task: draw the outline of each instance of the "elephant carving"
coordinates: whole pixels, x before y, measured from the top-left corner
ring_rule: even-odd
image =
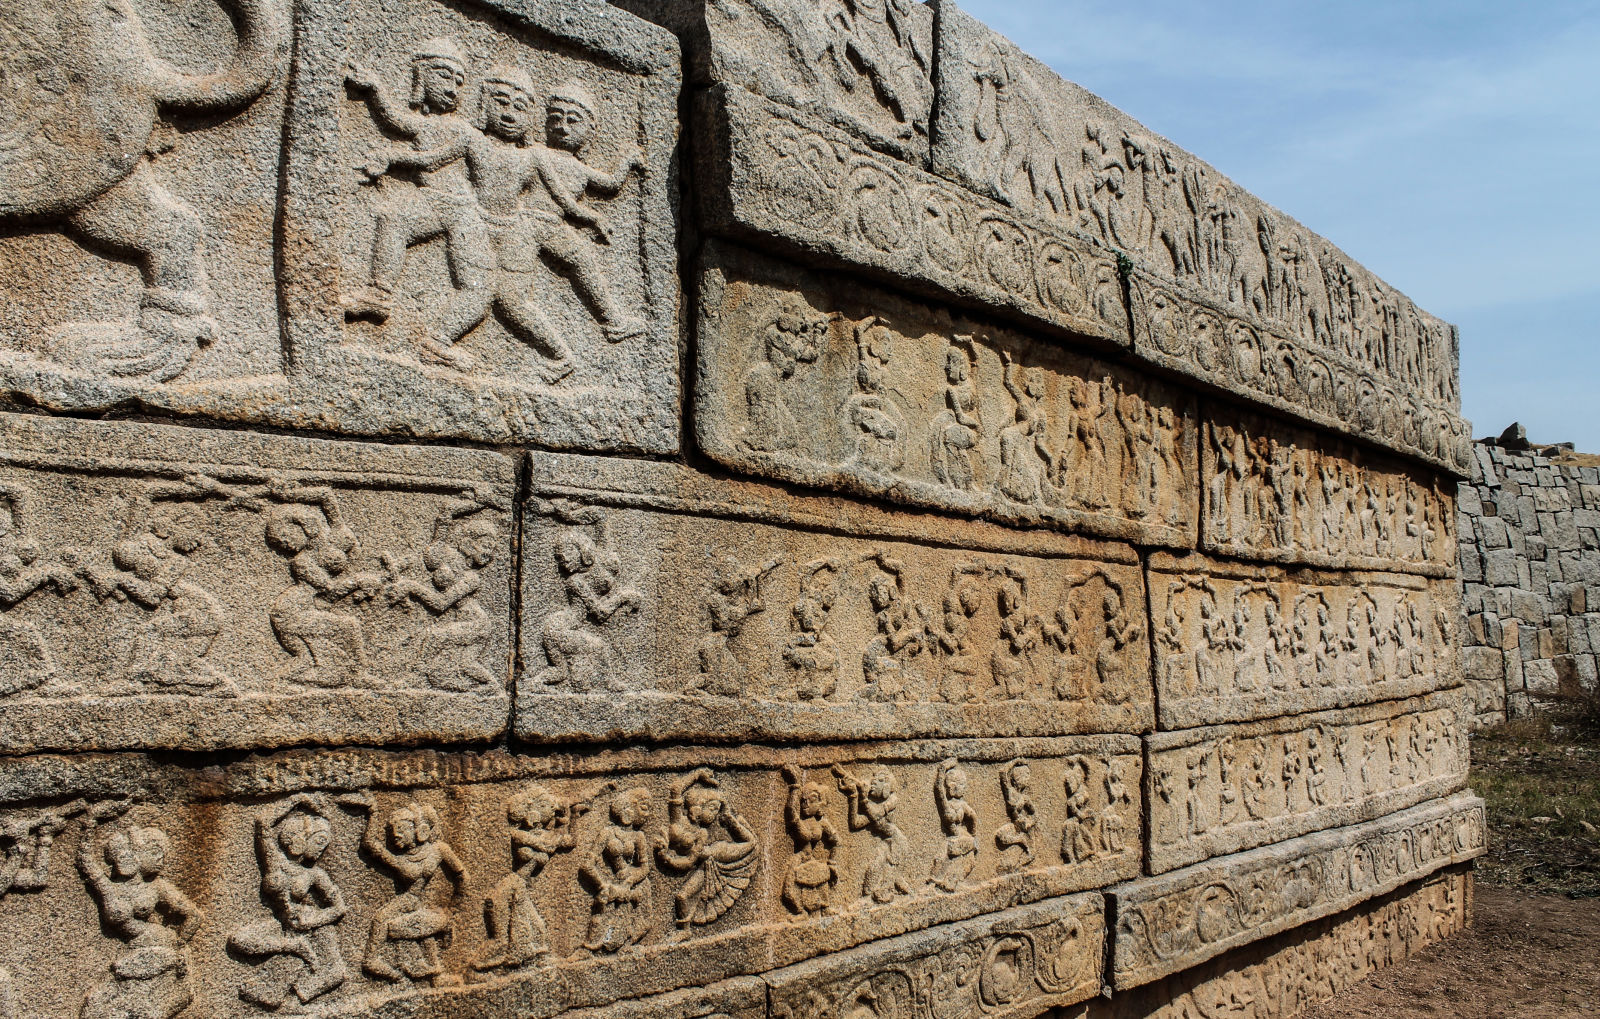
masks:
[[[64,366],[102,375],[167,382],[183,374],[200,348],[216,338],[198,213],[161,185],[151,159],[164,149],[157,129],[165,115],[222,117],[245,109],[272,85],[287,62],[290,32],[287,0],[218,0],[237,23],[237,49],[229,64],[210,73],[188,73],[154,54],[133,0],[0,0],[0,227],[56,228],[96,253],[131,261],[141,272],[143,287],[138,313],[130,320],[66,323],[46,339],[46,355]]]

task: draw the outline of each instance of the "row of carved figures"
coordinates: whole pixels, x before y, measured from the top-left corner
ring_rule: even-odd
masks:
[[[1162,819],[1153,835],[1158,843],[1172,844],[1203,835],[1209,831],[1258,822],[1332,805],[1345,804],[1447,775],[1460,768],[1459,729],[1450,714],[1407,717],[1356,726],[1326,726],[1278,736],[1221,740],[1184,753],[1159,756],[1152,764],[1153,788],[1161,804],[1152,811]]]
[[[1426,562],[1448,561],[1447,542],[1441,546],[1441,530],[1450,526],[1437,491],[1418,487],[1410,478],[1371,472],[1319,453],[1262,436],[1251,439],[1231,426],[1214,426],[1211,433],[1216,462],[1207,489],[1208,528],[1217,541],[1266,548],[1297,548]]]
[[[1117,513],[1162,523],[1178,522],[1186,482],[1182,458],[1182,423],[1170,407],[1156,405],[1114,379],[1064,379],[1068,407],[1059,434],[1050,427],[1045,371],[1037,367],[1023,368],[1002,350],[1002,383],[1014,406],[1012,421],[984,422],[977,370],[979,345],[973,337],[961,336],[946,349],[943,397],[938,407],[912,408],[890,382],[895,349],[904,339],[881,318],[870,317],[850,325],[856,349],[855,389],[835,414],[846,441],[845,467],[885,476],[930,474],[944,487],[1026,505]],[[791,404],[811,399],[801,367],[816,363],[826,348],[831,322],[796,299],[779,307],[765,327],[765,359],[750,369],[743,384],[747,421],[738,441],[753,452],[780,454],[798,449],[811,430],[798,421]],[[993,442],[994,454],[981,448]]]
[[[905,562],[879,551],[853,560],[823,559],[796,565],[798,594],[790,609],[790,635],[778,653],[773,676],[755,677],[741,647],[749,620],[768,611],[764,588],[772,574],[790,565],[780,558],[749,566],[727,559],[702,596],[704,634],[694,646],[695,672],[685,691],[708,696],[738,697],[756,694],[782,700],[823,701],[839,699],[843,653],[832,633],[834,614],[852,576],[863,578],[847,589],[859,595],[877,630],[860,654],[864,681],[856,697],[877,702],[939,701],[949,703],[1053,699],[1114,701],[1129,698],[1126,648],[1143,636],[1136,596],[1101,570],[1070,583],[1053,613],[1040,613],[1034,606],[1033,582],[1017,568],[970,563],[952,570],[939,610],[911,597]],[[611,628],[618,619],[639,611],[643,596],[626,579],[602,510],[563,502],[546,504],[545,510],[565,525],[553,547],[569,605],[546,617],[539,640],[548,664],[536,674],[542,683],[572,693],[628,689],[618,668]],[[998,619],[998,633],[986,647],[973,632],[975,618],[991,611]]]
[[[533,783],[505,801],[512,868],[483,899],[484,938],[470,960],[470,980],[490,979],[539,964],[552,954],[539,878],[553,858],[583,848],[576,878],[588,901],[589,917],[571,957],[616,954],[656,935],[656,871],[683,878],[672,895],[675,941],[721,918],[742,898],[764,861],[757,831],[733,808],[713,771],[702,767],[671,785],[664,831],[651,826],[657,796],[647,789],[606,782],[571,799]],[[255,819],[254,847],[261,873],[260,896],[271,915],[228,931],[228,949],[254,968],[237,992],[244,1001],[267,1010],[304,1006],[347,984],[354,972],[344,956],[340,931],[355,910],[325,862],[346,815],[360,818],[364,856],[395,880],[395,893],[369,914],[360,968],[370,979],[397,987],[458,985],[465,977],[448,972],[443,952],[453,939],[457,902],[469,873],[434,807],[413,800],[381,813],[371,794],[298,794],[263,808]],[[790,765],[782,769],[789,791],[783,814],[794,849],[783,865],[780,899],[796,921],[894,902],[909,896],[951,894],[969,883],[980,858],[993,855],[999,875],[1041,865],[1046,851],[1030,763],[1013,760],[1000,774],[1006,821],[985,837],[971,803],[969,772],[953,758],[939,765],[932,793],[944,839],[931,870],[916,873],[910,841],[896,819],[902,793],[896,775],[882,766],[863,776],[834,765],[830,783],[844,799],[844,816],[835,820],[826,787]],[[208,921],[204,911],[166,876],[173,841],[160,827],[129,823],[104,834],[132,805],[127,801],[77,802],[0,822],[0,897],[45,889],[55,840],[76,821],[81,827],[76,866],[100,910],[106,933],[128,946],[84,1000],[84,1019],[132,1015],[173,1019],[193,1002],[191,942]],[[1085,863],[1136,848],[1131,794],[1114,759],[1075,757],[1065,763],[1065,826],[1058,836],[1062,862]],[[867,857],[854,907],[841,906],[839,852],[847,832],[864,834],[860,852]],[[596,804],[608,800],[605,820],[579,834],[580,821]]]
[[[1164,624],[1156,633],[1164,689],[1202,696],[1365,685],[1433,674],[1454,633],[1449,616],[1442,608],[1428,621],[1409,592],[1400,595],[1388,612],[1365,590],[1349,598],[1343,624],[1337,622],[1323,590],[1302,590],[1290,605],[1276,586],[1251,582],[1234,587],[1231,611],[1224,611],[1221,593],[1209,578],[1185,577],[1169,581]],[[1199,595],[1194,613],[1185,610],[1186,595]]]
[[[195,560],[223,518],[239,513],[259,519],[258,538],[283,560],[289,583],[265,607],[272,632],[288,658],[274,678],[294,685],[332,688],[370,682],[367,640],[356,606],[379,601],[400,614],[421,609],[420,657],[429,685],[448,690],[486,689],[502,683],[481,663],[490,635],[489,616],[480,599],[482,571],[494,562],[504,541],[496,511],[510,508],[502,500],[470,491],[451,501],[434,522],[431,541],[420,555],[379,553],[380,570],[359,569],[362,549],[333,488],[284,480],[232,485],[201,474],[175,481],[147,483],[138,488],[106,551],[61,546],[48,553],[41,546],[36,517],[39,497],[21,484],[0,483],[0,696],[59,688],[57,658],[38,623],[13,614],[23,602],[47,593],[63,599],[85,591],[99,608],[122,602],[134,608],[138,617],[125,675],[142,690],[230,697],[238,692],[235,680],[210,654],[236,620],[202,575]]]

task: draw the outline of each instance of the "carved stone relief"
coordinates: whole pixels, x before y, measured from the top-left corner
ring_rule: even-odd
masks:
[[[1335,913],[1447,867],[1468,861],[1485,852],[1486,828],[1482,801],[1463,794],[1442,803],[1413,808],[1367,824],[1331,830],[1120,886],[1113,892],[1115,922],[1112,973],[1116,989],[1127,989],[1188,968],[1224,952]]]
[[[1249,558],[1305,563],[1336,568],[1385,569],[1447,577],[1455,568],[1455,485],[1349,445],[1333,444],[1324,437],[1247,415],[1236,422],[1209,421],[1201,456],[1203,485],[1202,545],[1206,550]]]
[[[456,5],[430,0],[184,0],[142,22],[133,1],[71,2],[58,12],[23,3],[7,22],[7,45],[21,60],[0,91],[1,224],[23,227],[0,241],[0,279],[17,295],[0,327],[0,377],[12,388],[57,409],[96,409],[130,402],[177,412],[289,427],[665,452],[677,447],[675,227],[668,198],[680,73],[676,43],[664,31],[608,6],[492,0]],[[63,134],[62,104],[92,112]],[[33,281],[66,273],[72,284],[43,291]]]
[[[543,1017],[634,996],[705,986],[762,972],[775,987],[795,986],[770,970],[832,952],[826,971],[905,954],[948,962],[949,993],[973,995],[985,1011],[1026,1001],[1074,1000],[1098,990],[1104,909],[1099,896],[1058,897],[1138,875],[1141,853],[1139,831],[1139,746],[1133,737],[814,746],[787,752],[781,766],[762,748],[588,754],[584,759],[345,750],[289,753],[196,770],[130,757],[9,759],[0,772],[0,843],[9,890],[0,900],[7,928],[37,932],[0,952],[30,1016],[314,1014],[399,1016],[442,994],[470,1015]],[[1027,863],[1005,857],[1006,788],[1026,768],[1037,842]],[[1059,851],[1062,831],[1092,823],[1093,854]],[[1091,779],[1084,800],[1069,802],[1084,774]]]
[[[534,453],[524,573],[523,659],[528,671],[518,693],[517,730],[525,739],[574,740],[609,731],[651,738],[868,738],[921,735],[995,736],[1145,730],[1153,724],[1142,577],[1126,548],[1037,531],[1026,541],[999,525],[931,520],[894,513],[857,517],[851,538],[827,530],[846,504],[751,483],[717,483],[681,469]]]
[[[1405,961],[1427,946],[1448,938],[1467,927],[1472,895],[1472,874],[1459,867],[1437,874],[1343,916],[1311,923],[1282,938],[1257,943],[1094,1006],[1091,1019],[1222,1019],[1243,1014],[1263,1019],[1290,1019],[1381,970]]]
[[[720,248],[703,273],[697,431],[701,447],[725,464],[772,477],[1026,525],[1048,525],[1119,538],[1187,545],[1194,532],[1195,426],[1193,404],[1161,383],[997,329],[857,285],[759,264]]]
[[[381,447],[6,414],[0,418],[0,628],[8,637],[0,666],[0,744],[9,750],[264,747],[325,739],[354,741],[483,738],[501,731],[509,703],[511,462],[492,454]]]
[[[908,164],[875,153],[865,145],[815,119],[730,85],[719,85],[697,96],[698,120],[707,135],[698,151],[709,230],[766,245],[775,242],[806,258],[866,269],[889,283],[1026,320],[1030,324],[1120,347],[1129,346],[1127,309],[1115,257],[1070,234],[1021,219],[1009,209]]]
[[[1158,874],[1198,861],[1275,842],[1338,825],[1356,823],[1459,790],[1465,784],[1468,756],[1459,695],[1451,692],[1410,700],[1251,723],[1156,734],[1149,738],[1146,798],[1150,808],[1149,872]]]
[[[1161,727],[1171,729],[1269,717],[1412,696],[1461,685],[1453,618],[1459,604],[1454,581],[1390,574],[1331,574],[1308,570],[1290,571],[1157,553],[1150,558],[1148,579],[1156,649],[1155,664]]]
[[[1352,392],[1353,405],[1339,416],[1385,443],[1461,471],[1466,466],[1455,443],[1439,448],[1439,425],[1453,426],[1459,417],[1458,352],[1455,333],[1296,222],[1254,198],[1212,168],[1055,73],[945,0],[938,0],[938,110],[932,159],[934,170],[1015,210],[1019,216],[1085,237],[1134,264],[1135,346],[1144,356],[1303,416],[1333,417],[1340,382],[1372,388],[1374,400]],[[1404,414],[1427,414],[1430,426],[1425,435],[1418,421],[1363,421],[1349,414],[1383,413],[1382,399],[1397,400]]]

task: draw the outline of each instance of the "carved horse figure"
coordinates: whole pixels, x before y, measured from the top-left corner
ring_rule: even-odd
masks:
[[[234,14],[238,29],[238,48],[229,64],[211,73],[187,73],[155,55],[132,0],[0,0],[0,226],[52,226],[99,252],[132,260],[142,272],[143,290],[136,320],[74,323],[61,327],[47,344],[53,358],[67,365],[110,374],[166,382],[184,373],[198,349],[216,338],[202,249],[203,226],[197,213],[160,184],[152,168],[152,157],[164,149],[156,128],[165,114],[213,115],[234,113],[249,105],[271,85],[287,60],[289,31],[286,0],[218,0]]]

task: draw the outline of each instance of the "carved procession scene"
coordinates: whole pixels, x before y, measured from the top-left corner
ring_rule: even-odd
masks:
[[[1177,1019],[1291,1016],[1465,925],[1486,818],[1467,781],[1454,485],[1466,466],[1456,334],[1336,247],[940,0],[0,0],[0,629],[0,1019]]]

